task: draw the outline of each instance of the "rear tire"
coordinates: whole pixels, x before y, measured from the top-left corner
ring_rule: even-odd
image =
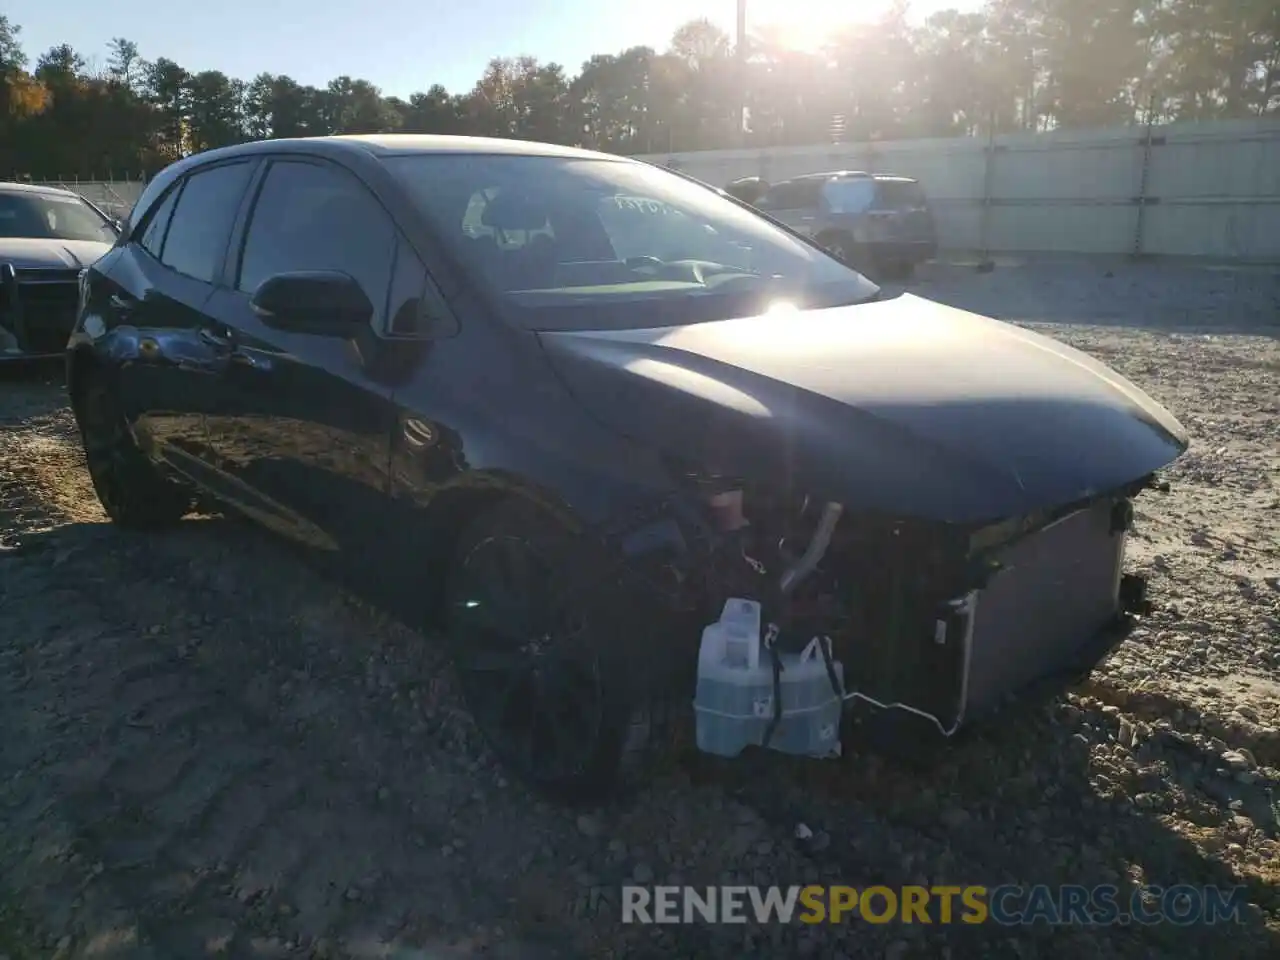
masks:
[[[638,645],[634,630],[641,621],[616,563],[600,548],[547,511],[516,497],[484,510],[460,536],[447,590],[446,629],[462,694],[477,727],[504,766],[529,785],[565,803],[596,802],[635,782],[643,770],[655,714],[647,705],[647,689],[634,660]]]
[[[190,491],[162,474],[143,454],[130,431],[113,385],[101,371],[88,373],[85,384],[76,391],[74,410],[80,431],[90,476],[101,505],[113,523],[123,527],[142,530],[162,528],[175,523],[192,510],[193,498]]]

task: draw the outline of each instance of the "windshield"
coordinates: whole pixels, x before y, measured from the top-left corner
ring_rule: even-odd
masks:
[[[878,288],[847,266],[714,191],[656,167],[624,161],[508,155],[437,154],[390,157],[385,163],[413,195],[460,266],[489,292],[513,320],[530,329],[624,328],[710,321],[761,312],[778,302],[804,306],[828,306],[870,299]]]
[[[110,244],[115,242],[116,234],[111,225],[92,207],[78,197],[54,194],[53,193],[0,193],[0,237],[102,242]]]

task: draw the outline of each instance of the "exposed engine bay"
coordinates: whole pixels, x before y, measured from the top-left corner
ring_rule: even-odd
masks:
[[[840,504],[781,496],[743,483],[698,477],[688,497],[667,503],[664,518],[634,527],[623,539],[624,548],[680,617],[689,652],[696,647],[698,621],[714,620],[728,597],[758,600],[778,650],[798,651],[819,637],[829,638],[834,658],[843,665],[843,698],[849,705],[909,717],[950,737],[968,717],[995,707],[1031,686],[1086,674],[1124,635],[1129,613],[1143,602],[1144,583],[1122,573],[1125,540],[1133,518],[1132,498],[1154,483],[1150,476],[1124,489],[1034,515],[974,528],[866,515]],[[693,657],[678,650],[672,655],[687,662]]]

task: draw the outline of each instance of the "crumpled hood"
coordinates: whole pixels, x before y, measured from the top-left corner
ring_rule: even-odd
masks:
[[[50,239],[0,238],[0,263],[9,262],[17,269],[55,269],[60,268],[77,269],[89,266],[111,249],[111,245],[104,242]]]
[[[1016,516],[1122,487],[1175,460],[1188,446],[1187,432],[1172,416],[1133,384],[1078,350],[1024,329],[907,294],[890,300],[853,306],[654,329],[540,333],[539,337],[557,373],[589,412],[612,427],[691,463],[793,488],[795,492],[843,501],[851,507],[950,522],[976,523]]]

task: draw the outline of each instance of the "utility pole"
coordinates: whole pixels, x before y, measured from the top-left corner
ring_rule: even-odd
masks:
[[[745,147],[747,140],[747,127],[748,91],[746,16],[747,0],[737,0],[736,41],[736,69],[738,81],[737,140],[739,146]]]

